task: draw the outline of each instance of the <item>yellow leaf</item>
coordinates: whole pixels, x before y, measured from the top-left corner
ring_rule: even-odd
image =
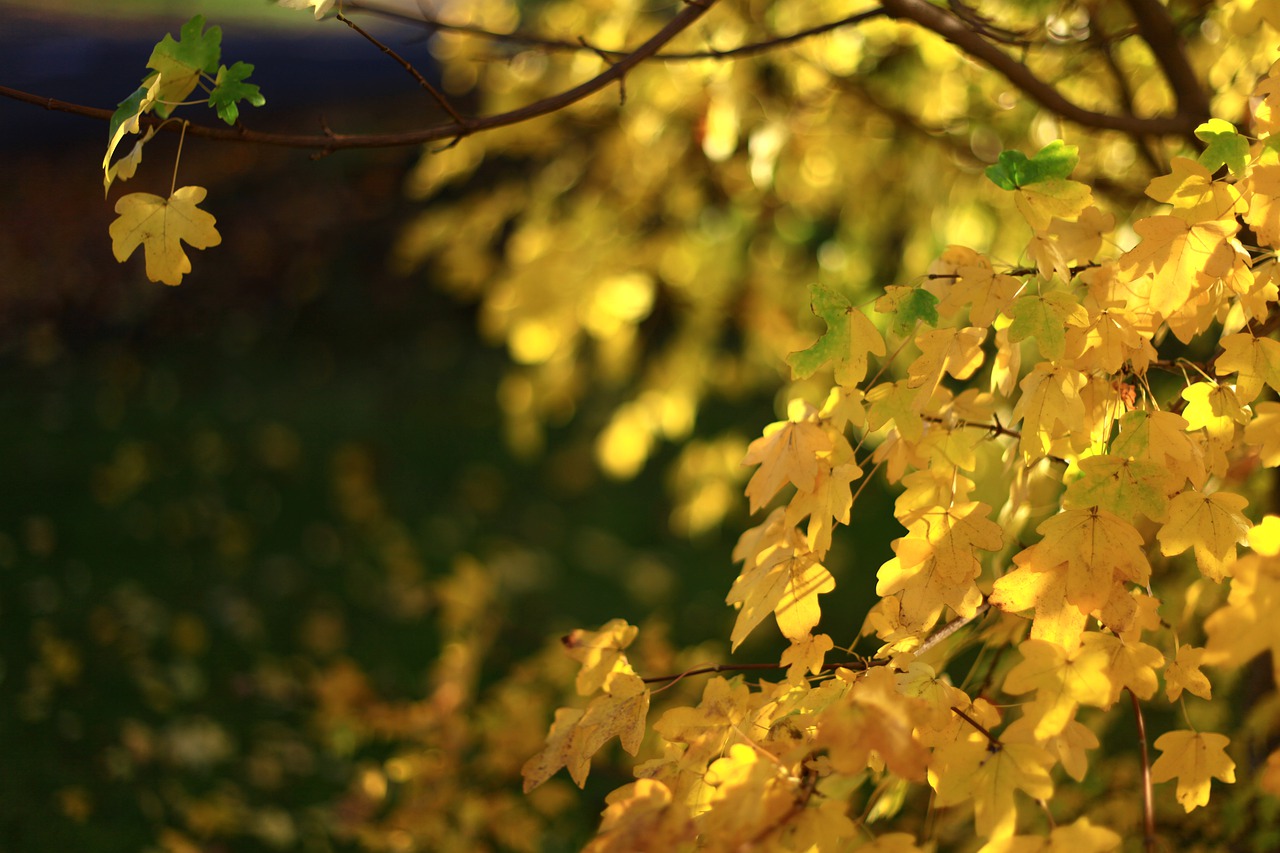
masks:
[[[983,361],[982,345],[987,330],[974,327],[929,330],[916,336],[915,342],[922,352],[908,367],[907,387],[917,389],[913,404],[914,410],[919,411],[927,404],[945,373],[960,379],[966,379],[974,373]]]
[[[1103,455],[1080,460],[1079,466],[1084,476],[1069,485],[1062,506],[1070,508],[1096,506],[1132,523],[1139,512],[1155,521],[1163,519],[1169,501],[1168,493],[1182,484],[1172,484],[1168,469],[1154,461]]]
[[[1146,700],[1154,696],[1159,684],[1154,669],[1161,666],[1165,659],[1158,649],[1134,639],[1130,640],[1110,634],[1090,632],[1084,635],[1085,647],[1103,653],[1107,659],[1106,675],[1111,687],[1106,706],[1116,703],[1123,689],[1130,689],[1139,699]]]
[[[1254,416],[1246,426],[1244,433],[1244,439],[1247,444],[1257,446],[1262,463],[1268,467],[1280,466],[1280,402],[1264,401],[1254,405]]]
[[[675,850],[682,844],[695,841],[696,829],[686,805],[674,800],[671,790],[660,781],[642,778],[609,794],[598,833],[584,849],[582,853],[630,853],[642,849]]]
[[[1206,700],[1211,699],[1211,684],[1208,679],[1200,670],[1206,650],[1182,643],[1177,650],[1176,660],[1170,662],[1165,670],[1166,694],[1170,703],[1176,701],[1184,689]]]
[[[1241,198],[1238,189],[1224,181],[1214,181],[1208,169],[1194,160],[1176,156],[1172,161],[1172,173],[1152,179],[1146,191],[1149,196],[1159,201],[1174,205],[1174,215],[1191,222],[1220,219],[1233,215],[1240,206]]]
[[[1119,267],[1135,277],[1150,277],[1149,307],[1167,320],[1184,307],[1213,281],[1227,274],[1233,262],[1233,252],[1228,240],[1238,231],[1239,225],[1235,218],[1190,223],[1177,216],[1154,216],[1137,221],[1133,227],[1142,238],[1141,242],[1120,259]]]
[[[1088,615],[1067,599],[1067,563],[1050,563],[1041,556],[1038,546],[1032,546],[1015,555],[1013,560],[1017,567],[997,580],[989,599],[991,605],[1010,613],[1016,613],[1034,608],[1031,638],[1038,640],[1045,640],[1058,644],[1068,651],[1073,651],[1078,647]]]
[[[1055,441],[1084,427],[1085,408],[1079,393],[1088,382],[1082,373],[1063,364],[1039,362],[1020,383],[1022,393],[1015,405],[1012,416],[1015,421],[1022,419],[1020,448],[1028,464],[1047,455]]]
[[[634,674],[623,651],[633,642],[638,633],[638,628],[621,619],[613,619],[596,632],[575,629],[563,638],[562,642],[569,656],[582,664],[576,680],[576,689],[580,695],[589,695],[602,688],[606,688],[616,674]]]
[[[1242,512],[1248,501],[1243,496],[1228,492],[1218,492],[1207,496],[1192,488],[1175,496],[1170,504],[1168,520],[1157,534],[1163,555],[1172,556],[1194,547],[1197,564],[1204,575],[1215,582],[1230,574],[1236,558],[1236,544],[1245,540],[1251,525]]]
[[[833,441],[820,425],[811,421],[794,422],[789,420],[772,424],[765,429],[763,436],[754,440],[749,446],[743,461],[743,465],[759,465],[758,469],[749,481],[745,492],[750,501],[750,510],[754,513],[770,501],[786,482],[790,482],[802,491],[815,491],[819,475],[819,456],[829,456],[835,447]]]
[[[1120,434],[1113,443],[1112,453],[1117,456],[1151,461],[1164,467],[1171,475],[1170,486],[1181,486],[1183,480],[1189,479],[1198,489],[1207,478],[1202,449],[1186,432],[1192,428],[1186,419],[1172,412],[1136,410],[1126,414],[1119,420]]]
[[[937,748],[929,772],[929,780],[937,792],[936,806],[945,807],[973,800],[975,809],[975,830],[980,835],[994,840],[1011,836],[1016,826],[1015,790],[1022,790],[1033,798],[1042,799],[1052,796],[1053,785],[1048,772],[1054,760],[1044,749],[1029,743],[989,744],[986,739],[971,738]]]
[[[801,543],[797,544],[793,527],[777,525],[753,558],[744,562],[744,567],[726,598],[727,603],[740,608],[731,636],[732,650],[736,648],[769,613],[773,612],[782,633],[792,639],[803,637],[819,622],[820,612],[817,596],[835,589],[834,577],[818,562],[817,556]]]
[[[1061,291],[1054,291],[1043,294],[1027,294],[1014,301],[1008,312],[1013,320],[1008,332],[1010,342],[1016,343],[1030,337],[1035,338],[1041,357],[1055,362],[1064,356],[1068,326],[1080,328],[1088,324],[1088,314],[1071,294]]]
[[[1075,220],[1092,202],[1092,194],[1088,185],[1067,179],[1055,178],[1026,185],[1016,190],[1014,198],[1015,204],[1033,230],[1038,232],[1045,231],[1054,219]]]
[[[1217,376],[1237,372],[1236,395],[1239,403],[1246,404],[1253,401],[1261,390],[1264,383],[1274,390],[1280,391],[1280,342],[1267,338],[1257,338],[1245,332],[1224,337],[1221,342],[1224,351],[1214,364]]]
[[[121,262],[127,260],[139,245],[143,245],[146,259],[146,273],[149,279],[171,285],[179,284],[183,275],[191,271],[190,262],[181,245],[184,241],[194,248],[202,249],[217,245],[222,241],[215,227],[216,218],[197,207],[206,195],[206,189],[196,186],[178,188],[167,200],[148,193],[133,193],[120,198],[114,207],[118,217],[109,227],[115,258]]]
[[[1086,816],[1071,824],[1052,828],[1047,838],[1043,836],[1019,836],[991,842],[979,849],[978,853],[1108,853],[1118,848],[1123,840],[1117,833],[1107,828],[1093,825]]]
[[[1036,690],[1035,703],[1025,708],[1025,713],[1035,720],[1034,737],[1038,742],[1062,732],[1073,715],[1078,703],[1102,707],[1109,704],[1111,684],[1106,675],[1107,655],[1087,645],[1070,652],[1056,643],[1029,638],[1017,647],[1024,659],[1007,673],[1003,687],[1006,693],[1017,695]]]
[[[913,734],[925,710],[919,700],[907,697],[899,691],[894,674],[888,667],[878,667],[856,677],[843,700],[828,705],[816,719],[815,749],[825,749],[834,768],[841,773],[855,774],[867,769],[872,752],[877,754],[890,772],[908,781],[924,781],[929,753]]]
[[[1104,605],[1110,596],[1113,584],[1117,580],[1145,584],[1151,572],[1145,556],[1143,539],[1136,529],[1123,519],[1103,509],[1093,507],[1086,509],[1069,509],[1049,518],[1036,529],[1044,536],[1038,548],[1040,557],[1049,565],[1067,564],[1066,598],[1087,614]]]
[[[1212,777],[1230,784],[1235,782],[1235,763],[1224,753],[1230,739],[1220,734],[1180,730],[1163,734],[1153,745],[1163,753],[1151,766],[1152,782],[1159,783],[1178,778],[1177,798],[1187,813],[1208,803]]]
[[[972,262],[956,267],[954,284],[936,306],[942,316],[952,316],[965,305],[969,305],[969,323],[976,327],[989,327],[998,315],[1006,309],[1022,286],[1018,278],[994,272],[989,261],[977,255]]]
[[[800,682],[804,680],[806,671],[814,675],[821,673],[825,656],[834,646],[833,640],[826,634],[813,635],[807,634],[800,638],[792,640],[791,644],[782,654],[780,663],[787,668],[787,679],[791,682]]]

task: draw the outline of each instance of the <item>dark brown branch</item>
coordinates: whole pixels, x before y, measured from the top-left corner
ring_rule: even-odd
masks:
[[[362,36],[382,52],[393,59],[412,76],[415,80],[457,124],[462,125],[465,121],[440,91],[433,85],[410,63],[389,46],[382,42],[339,11],[335,18]]]
[[[1158,0],[1126,0],[1143,39],[1151,49],[1174,93],[1178,114],[1193,119],[1196,126],[1211,117],[1209,98],[1188,60],[1168,9]]]
[[[1152,783],[1144,718],[1138,698],[1131,689],[1126,688],[1130,695],[1135,718],[1141,754],[1144,807],[1144,853],[1154,853],[1157,843],[1153,798]]]
[[[1122,107],[1127,115],[1136,116],[1132,89],[1126,76],[1116,59],[1112,46],[1112,41],[1100,32],[1098,24],[1091,14],[1090,29],[1090,42],[1100,52],[1117,87],[1117,93]],[[1153,150],[1148,137],[1135,134],[1132,138],[1138,150],[1155,173],[1162,174],[1166,171]]]
[[[1063,119],[1086,127],[1115,130],[1131,134],[1164,135],[1183,135],[1191,133],[1201,120],[1194,116],[1185,115],[1142,117],[1102,113],[1084,108],[1067,99],[1051,84],[1037,77],[1028,66],[985,39],[950,13],[923,0],[882,0],[882,5],[889,17],[913,22],[940,35],[972,58],[999,72],[1026,95]]]
[[[622,79],[625,74],[655,54],[665,45],[696,22],[717,0],[693,0],[654,35],[633,51],[591,79],[569,89],[516,109],[488,116],[475,117],[410,131],[376,134],[329,134],[321,135],[261,132],[244,129],[192,124],[186,129],[189,135],[222,141],[244,142],[325,151],[348,149],[408,146],[444,140],[523,122],[559,111]],[[53,110],[109,121],[114,111],[58,101],[0,85],[0,95]],[[142,126],[162,128],[163,122],[152,116],[144,116],[141,121]],[[177,131],[174,125],[164,125],[164,130]]]

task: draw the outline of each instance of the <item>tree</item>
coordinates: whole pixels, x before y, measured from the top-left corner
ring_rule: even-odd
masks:
[[[535,451],[543,431],[602,393],[618,401],[594,444],[599,465],[616,478],[635,476],[662,441],[686,442],[706,400],[777,385],[784,416],[742,449],[749,509],[763,516],[737,540],[730,651],[753,649],[774,622],[786,645],[751,663],[645,651],[672,666],[658,673],[627,658],[638,631],[622,619],[563,638],[583,701],[557,711],[544,745],[522,764],[526,790],[538,790],[562,768],[582,787],[597,753],[617,738],[628,753],[647,750],[633,781],[613,791],[590,849],[1116,850],[1128,836],[1145,848],[1263,849],[1275,843],[1275,673],[1240,677],[1277,643],[1270,626],[1280,543],[1273,499],[1280,364],[1276,311],[1278,7],[1269,2],[952,3],[888,0],[851,12],[840,3],[686,3],[654,11],[642,4],[492,2],[401,14],[432,34],[440,85],[392,50],[443,117],[437,125],[377,136],[256,134],[235,105],[258,98],[243,64],[224,66],[201,19],[158,46],[141,87],[113,113],[0,92],[111,120],[106,178],[126,179],[140,153],[112,161],[113,148],[163,129],[194,137],[318,149],[438,142],[409,180],[425,207],[399,241],[403,264],[433,263],[460,292],[481,302],[484,331],[505,344],[516,364],[501,387],[512,443]],[[117,257],[144,245],[151,277],[174,284],[191,268],[178,240],[203,248],[219,242],[198,186],[118,201]],[[884,477],[903,533],[890,543],[844,543],[877,566],[874,606],[855,614],[823,610],[820,597],[857,580],[839,547],[868,482]],[[705,445],[690,444],[678,465],[676,517],[688,532],[714,527],[729,513],[726,490],[744,479]],[[528,672],[495,687],[479,730],[440,700],[423,741],[478,743],[507,766]],[[372,847],[394,830],[421,846],[442,841],[431,799],[440,779],[406,759],[404,801],[355,825]],[[334,712],[396,736],[413,736],[413,708],[380,706],[349,683],[333,687]],[[204,81],[226,128],[171,122],[169,112]],[[447,595],[473,619],[478,574],[465,568]],[[486,808],[536,823],[538,811],[495,797]],[[298,4],[363,32],[331,1]],[[460,774],[465,756],[449,751],[448,772]],[[475,626],[458,616],[463,647]]]

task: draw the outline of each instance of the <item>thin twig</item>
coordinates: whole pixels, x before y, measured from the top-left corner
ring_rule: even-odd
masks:
[[[336,15],[337,19],[359,34],[403,67],[415,80],[462,129],[466,121],[454,108],[443,94],[432,84],[410,63],[392,48],[378,39],[340,12]]]
[[[988,749],[993,752],[999,751],[1002,747],[1002,743],[987,729],[958,707],[952,705],[951,710],[967,722],[980,733],[985,736],[988,741]]]
[[[619,80],[635,67],[653,56],[659,49],[695,23],[718,0],[700,0],[689,3],[662,28],[633,51],[594,77],[576,86],[510,111],[465,119],[460,125],[456,121],[408,131],[376,134],[330,134],[322,135],[261,132],[244,129],[191,124],[186,131],[191,135],[210,139],[329,151],[335,150],[410,146],[456,138],[461,130],[469,134],[517,124],[562,110]],[[115,111],[66,102],[0,86],[0,96],[58,111],[109,121]],[[144,116],[139,120],[142,126],[160,126],[162,121],[152,116]]]

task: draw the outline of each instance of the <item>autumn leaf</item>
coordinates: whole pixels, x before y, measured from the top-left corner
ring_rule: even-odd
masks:
[[[1230,574],[1236,558],[1236,545],[1245,539],[1251,525],[1242,512],[1248,501],[1242,495],[1222,491],[1207,496],[1193,489],[1188,489],[1174,497],[1170,503],[1167,521],[1157,535],[1163,555],[1172,556],[1194,547],[1197,564],[1204,575],[1215,582]]]
[[[1186,307],[1193,297],[1207,287],[1210,282],[1225,275],[1232,265],[1233,253],[1228,241],[1240,228],[1235,218],[1191,223],[1177,216],[1154,216],[1137,221],[1133,227],[1142,240],[1119,260],[1120,269],[1136,278],[1145,277],[1150,278],[1148,302],[1150,309],[1167,319]]]
[[[1093,203],[1092,191],[1088,185],[1075,181],[1059,179],[1052,179],[1020,187],[1014,194],[1015,204],[1035,233],[1045,232],[1055,220],[1074,220]]]
[[[1169,662],[1164,672],[1166,684],[1166,696],[1171,703],[1177,700],[1183,691],[1186,690],[1206,700],[1211,699],[1212,686],[1208,679],[1200,670],[1207,649],[1193,647],[1187,644],[1181,644],[1178,648],[1175,660]]]
[[[633,853],[640,850],[677,850],[682,844],[692,842],[696,837],[696,829],[687,806],[674,800],[671,790],[660,781],[643,778],[609,793],[597,835],[583,849],[583,853]]]
[[[1155,670],[1164,664],[1164,656],[1159,650],[1138,640],[1097,632],[1088,632],[1083,637],[1085,648],[1101,653],[1106,661],[1105,673],[1110,687],[1106,708],[1115,703],[1123,690],[1128,689],[1139,699],[1147,700],[1153,697],[1159,686]]]
[[[1170,486],[1179,486],[1187,479],[1199,489],[1207,478],[1202,449],[1187,432],[1192,427],[1185,418],[1173,412],[1136,410],[1125,414],[1119,421],[1120,434],[1112,444],[1112,456],[1151,461],[1165,468],[1171,476]]]
[[[820,612],[817,596],[832,591],[836,585],[831,575],[818,561],[818,556],[796,542],[788,527],[779,532],[747,562],[726,597],[726,602],[737,607],[739,611],[731,636],[731,648],[735,649],[769,613],[773,612],[781,632],[790,639],[802,638],[819,622]]]
[[[1067,599],[1067,566],[1066,562],[1051,563],[1043,558],[1038,545],[1023,550],[1014,556],[1015,569],[998,578],[988,599],[991,605],[1009,613],[1017,613],[1034,609],[1031,634],[1032,639],[1045,640],[1058,644],[1068,651],[1074,651],[1079,645],[1088,615]]]
[[[922,353],[909,365],[907,387],[917,389],[913,404],[916,411],[921,410],[928,402],[945,373],[959,379],[966,379],[974,373],[983,361],[982,344],[986,335],[986,330],[973,327],[930,330],[917,335],[914,341]]]
[[[1150,182],[1146,191],[1149,196],[1173,206],[1173,215],[1192,223],[1220,219],[1233,216],[1240,208],[1241,197],[1236,187],[1226,182],[1213,180],[1211,171],[1202,164],[1184,157],[1174,157],[1171,174],[1158,176]]]
[[[1106,674],[1107,654],[1086,644],[1070,652],[1058,643],[1028,638],[1017,647],[1023,659],[1006,674],[1003,687],[1005,692],[1015,696],[1036,690],[1035,701],[1024,708],[1025,714],[1034,721],[1034,739],[1040,741],[1061,733],[1073,715],[1079,703],[1101,707],[1108,705],[1112,686]]]
[[[521,769],[526,793],[541,785],[562,767],[566,767],[577,786],[583,787],[589,774],[591,757],[610,740],[618,736],[625,751],[635,756],[645,732],[645,722],[650,700],[650,691],[639,677],[633,674],[624,674],[613,679],[607,692],[591,701],[585,710],[558,709],[544,749],[527,761]]]
[[[833,640],[826,634],[811,635],[807,634],[802,637],[792,640],[791,644],[782,654],[780,663],[787,668],[787,680],[793,682],[804,681],[806,671],[814,675],[821,673],[825,656],[834,646]]]
[[[638,628],[621,619],[612,619],[596,632],[576,629],[562,639],[562,643],[570,657],[582,664],[576,680],[576,689],[579,694],[585,696],[607,687],[616,676],[622,674],[634,674],[623,651],[633,642],[638,633]]]
[[[1280,464],[1280,403],[1270,401],[1258,402],[1254,407],[1254,416],[1246,426],[1244,433],[1245,443],[1258,447],[1258,452],[1263,464],[1269,468]]]
[[[1280,342],[1267,338],[1258,338],[1246,333],[1237,333],[1223,338],[1220,343],[1224,351],[1215,362],[1215,371],[1218,376],[1238,372],[1236,383],[1236,396],[1240,404],[1252,403],[1265,384],[1280,392]]]
[[[191,271],[190,262],[181,245],[184,241],[197,250],[219,245],[221,238],[215,227],[216,218],[197,207],[206,195],[206,189],[196,186],[178,188],[168,199],[145,193],[135,193],[123,196],[116,202],[115,211],[120,216],[110,224],[109,233],[113,242],[113,253],[118,261],[125,262],[139,245],[143,246],[146,260],[146,273],[149,279],[171,285],[179,284],[184,274]]]
[[[1108,853],[1120,847],[1122,840],[1117,833],[1104,827],[1093,825],[1087,817],[1082,817],[1069,825],[1053,827],[1048,836],[1016,836],[990,842],[979,849],[977,853]]]
[[[790,354],[786,361],[792,366],[794,378],[801,379],[809,377],[828,361],[832,363],[837,384],[848,387],[855,386],[865,378],[869,353],[879,356],[885,355],[885,344],[879,332],[863,312],[854,306],[841,294],[818,283],[809,288],[813,313],[823,319],[827,325],[827,330],[810,348]]]
[[[759,465],[746,487],[751,512],[756,512],[771,500],[788,481],[801,491],[812,492],[816,489],[820,471],[820,457],[830,456],[835,446],[833,440],[817,422],[789,420],[772,424],[765,428],[763,436],[753,441],[749,446],[742,465]]]
[[[1157,522],[1163,518],[1169,502],[1170,472],[1165,466],[1155,461],[1121,457],[1114,455],[1103,455],[1080,460],[1079,466],[1084,476],[1069,485],[1064,496],[1063,507],[1070,508],[1097,506],[1131,523],[1139,513]]]
[[[816,746],[826,750],[835,769],[843,773],[857,773],[867,769],[872,753],[878,755],[889,772],[909,781],[924,781],[929,754],[913,733],[925,709],[918,700],[905,696],[898,690],[895,677],[888,667],[879,667],[855,677],[841,672],[842,677],[854,679],[843,701],[831,703],[816,719]]]
[[[937,305],[937,311],[946,316],[953,316],[965,305],[969,305],[969,325],[977,327],[989,327],[998,315],[1004,312],[1022,286],[1021,282],[1013,276],[995,273],[989,260],[975,254],[969,261],[955,267],[955,280]]]
[[[1222,734],[1180,730],[1166,733],[1156,740],[1154,746],[1163,753],[1151,766],[1152,782],[1159,783],[1177,778],[1177,799],[1187,812],[1208,804],[1210,797],[1211,779],[1216,778],[1229,784],[1235,782],[1235,763],[1224,753],[1230,739]]]
[[[923,423],[919,412],[914,406],[916,391],[904,380],[877,384],[867,392],[866,399],[869,405],[867,411],[867,426],[870,431],[877,431],[892,421],[900,436],[909,441],[918,441],[923,432]]]
[[[1027,294],[1015,300],[1009,310],[1013,320],[1009,328],[1009,340],[1016,343],[1030,337],[1035,339],[1042,358],[1053,361],[1062,359],[1065,349],[1067,326],[1082,327],[1088,324],[1088,314],[1071,294],[1060,291],[1053,291],[1043,294]]]
[[[1017,813],[1015,792],[1020,789],[1032,798],[1041,799],[1052,796],[1053,784],[1048,773],[1054,759],[1043,749],[1032,743],[1006,743],[991,745],[987,740],[974,737],[939,747],[935,752],[929,771],[929,781],[937,793],[935,804],[939,807],[953,806],[970,800],[974,801],[976,833],[994,840],[1011,836],[1015,830]]]
[[[1110,596],[1113,582],[1117,580],[1145,584],[1151,572],[1145,556],[1143,538],[1133,526],[1117,515],[1097,507],[1066,510],[1046,520],[1036,529],[1044,536],[1038,547],[1040,558],[1050,565],[1066,564],[1066,599],[1079,607],[1085,614],[1100,608]]]
[[[1012,417],[1023,422],[1020,441],[1020,448],[1026,460],[1030,462],[1047,455],[1055,441],[1083,428],[1085,409],[1080,393],[1087,383],[1086,376],[1067,365],[1041,361],[1020,382],[1022,393],[1014,407]]]
[[[889,286],[873,306],[878,313],[890,314],[893,318],[890,329],[895,335],[904,336],[911,333],[919,322],[923,322],[929,325],[936,325],[939,319],[937,307],[938,297],[923,288],[903,286]]]

